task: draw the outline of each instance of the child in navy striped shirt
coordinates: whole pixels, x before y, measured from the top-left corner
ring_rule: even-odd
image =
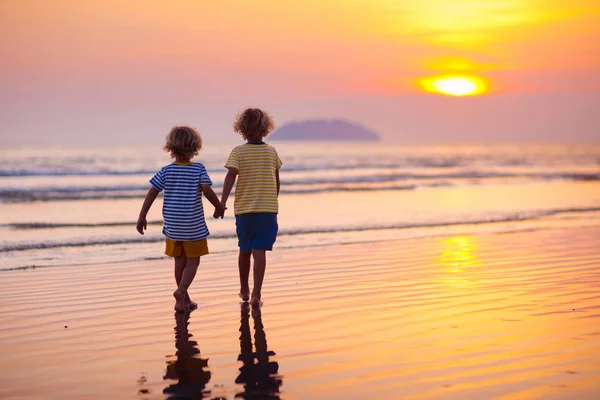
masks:
[[[212,183],[203,164],[190,162],[193,156],[197,155],[202,146],[202,140],[197,131],[187,126],[175,126],[167,136],[164,150],[170,152],[174,162],[161,168],[150,181],[152,186],[147,194],[138,219],[136,229],[142,236],[147,228],[146,216],[158,194],[164,190],[163,213],[164,224],[162,231],[166,238],[166,247],[165,254],[174,258],[175,267],[174,271],[177,288],[173,294],[176,300],[175,311],[181,312],[197,308],[197,304],[190,300],[188,289],[196,274],[201,256],[208,254],[207,238],[209,233],[205,220],[202,199],[202,192],[215,208],[215,214],[223,214],[224,208],[211,187]]]

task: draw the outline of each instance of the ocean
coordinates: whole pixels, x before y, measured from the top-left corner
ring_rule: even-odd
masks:
[[[420,146],[385,143],[273,142],[282,160],[279,225],[280,231],[275,248],[306,248],[309,263],[311,247],[334,244],[365,243],[402,238],[563,228],[600,225],[600,144],[424,145]],[[161,197],[157,199],[148,216],[148,231],[143,237],[136,232],[135,223],[151,177],[162,166],[171,161],[158,142],[155,146],[135,146],[72,148],[2,148],[0,152],[0,270],[99,264],[163,258],[163,237],[161,233]],[[212,256],[237,250],[232,198],[224,220],[212,219],[212,205],[205,201],[210,237],[209,246]],[[213,189],[220,195],[225,174],[224,163],[234,143],[214,145],[208,142],[195,160],[204,163],[214,183]]]

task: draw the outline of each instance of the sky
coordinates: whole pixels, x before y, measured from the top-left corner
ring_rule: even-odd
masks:
[[[238,141],[230,126],[237,112],[251,105],[269,110],[280,127],[287,122],[318,118],[354,120],[376,131],[386,140],[410,143],[500,142],[513,141],[600,141],[600,3],[596,0],[407,0],[256,0],[101,0],[3,0],[0,4],[0,145],[130,144],[160,141],[175,123],[196,126],[207,141]],[[424,91],[419,80],[446,74],[468,74],[488,83],[488,92],[475,96],[455,97]]]

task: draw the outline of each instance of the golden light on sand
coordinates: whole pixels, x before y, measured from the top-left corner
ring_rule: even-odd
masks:
[[[420,87],[424,90],[431,93],[437,93],[452,96],[470,96],[479,95],[488,92],[488,83],[482,78],[470,75],[440,75],[442,76],[437,76],[425,78],[419,81]]]
[[[444,239],[442,243],[444,248],[443,252],[438,262],[443,268],[443,271],[447,274],[445,280],[448,285],[456,287],[463,287],[473,285],[470,280],[473,268],[478,266],[479,262],[477,255],[477,238],[465,236],[463,237],[455,237]]]

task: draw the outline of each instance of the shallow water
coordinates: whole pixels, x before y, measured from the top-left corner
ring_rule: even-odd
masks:
[[[600,212],[600,145],[405,146],[379,143],[341,144],[330,143],[306,144],[273,142],[283,160],[280,229],[277,247],[299,247],[322,243],[342,243],[434,235],[457,232],[469,233],[564,226],[585,226],[598,224]],[[2,149],[0,155],[0,269],[89,264],[159,258],[162,253],[160,198],[149,214],[150,227],[145,237],[135,233],[134,226],[151,175],[169,160],[159,146],[98,149]],[[211,233],[210,248],[212,252],[236,251],[234,224],[231,208],[225,220],[207,220]],[[208,167],[216,191],[220,193],[225,172],[222,166],[232,145],[207,146],[197,158]]]

